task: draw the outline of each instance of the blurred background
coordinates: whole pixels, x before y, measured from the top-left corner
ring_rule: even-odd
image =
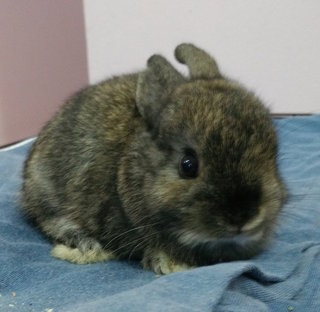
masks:
[[[216,58],[222,73],[241,82],[260,96],[275,114],[307,114],[320,112],[319,92],[320,88],[320,1],[314,0],[249,0],[235,1],[213,0],[132,0],[122,1],[100,0],[34,0],[22,1],[0,0],[0,147],[35,135],[70,95],[89,84],[93,84],[111,76],[143,69],[149,56],[155,53],[162,53],[183,72],[187,72],[185,68],[174,61],[173,52],[176,45],[182,42],[191,42],[207,50]]]

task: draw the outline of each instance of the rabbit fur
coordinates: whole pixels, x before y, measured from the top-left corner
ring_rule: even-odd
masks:
[[[286,188],[279,173],[277,162],[277,136],[269,111],[254,94],[239,84],[223,76],[213,58],[203,50],[191,44],[179,44],[175,50],[176,59],[189,67],[189,77],[182,76],[163,56],[154,55],[148,60],[146,69],[140,72],[112,78],[80,91],[70,99],[42,130],[33,146],[25,165],[21,204],[22,210],[54,243],[53,256],[76,263],[88,263],[113,259],[140,260],[144,268],[163,274],[224,261],[247,259],[259,253],[267,246],[274,229],[278,215],[286,198]]]

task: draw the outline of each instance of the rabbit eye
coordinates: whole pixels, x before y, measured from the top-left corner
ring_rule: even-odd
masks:
[[[186,155],[181,159],[180,166],[180,175],[184,178],[194,178],[197,176],[198,172],[198,162],[197,158],[193,155]]]

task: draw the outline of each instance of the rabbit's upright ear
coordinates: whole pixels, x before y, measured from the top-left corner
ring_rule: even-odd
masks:
[[[156,119],[163,107],[166,97],[174,87],[184,81],[183,76],[163,57],[159,55],[154,55],[149,58],[147,65],[148,65],[147,70],[139,74],[136,95],[136,104],[139,111],[142,116],[151,128],[155,123]]]
[[[203,50],[189,43],[182,43],[176,47],[175,52],[175,56],[178,61],[183,64],[186,64],[189,68],[191,78],[198,79],[200,78],[205,79],[212,79],[221,77],[218,66],[215,60],[207,53]]]

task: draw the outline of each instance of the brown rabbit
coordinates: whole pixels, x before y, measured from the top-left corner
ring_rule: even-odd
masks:
[[[120,76],[90,87],[76,94],[47,125],[40,134],[33,147],[25,166],[22,199],[22,209],[54,242],[53,256],[77,263],[87,263],[111,259],[140,259],[145,268],[164,274],[196,266],[249,258],[264,249],[270,237],[277,217],[286,197],[286,190],[277,168],[277,137],[269,112],[254,94],[221,75],[215,62],[207,53],[191,44],[180,44],[175,51],[176,59],[190,68],[190,78],[183,77],[162,56],[156,55],[149,58],[147,70],[135,74]]]

